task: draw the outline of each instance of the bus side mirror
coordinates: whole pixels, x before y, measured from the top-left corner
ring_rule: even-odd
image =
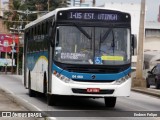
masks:
[[[131,37],[131,43],[132,51],[132,55],[135,55],[135,52],[137,48],[137,36],[132,34]]]

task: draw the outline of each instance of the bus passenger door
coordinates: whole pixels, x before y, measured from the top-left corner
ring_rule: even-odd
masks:
[[[55,45],[55,37],[56,31],[55,33],[56,29],[56,25],[55,16],[53,16],[52,24],[50,28],[49,26],[49,30],[48,35],[49,35],[48,40],[48,45],[49,43],[48,48],[48,93],[52,93],[52,70],[53,60],[54,52],[53,52]]]

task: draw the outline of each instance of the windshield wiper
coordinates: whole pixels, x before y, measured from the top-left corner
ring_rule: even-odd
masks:
[[[79,30],[89,39],[91,40],[92,38],[85,30],[76,24],[74,22],[74,24],[78,29]]]
[[[101,43],[103,43],[105,39],[107,39],[110,33],[112,33],[113,40],[112,41],[114,42],[111,43],[111,47],[113,51],[113,55],[114,53],[115,43],[114,32],[112,28],[108,29],[110,30],[107,30],[103,37],[102,37],[100,33],[100,43],[99,48],[101,48]]]
[[[113,52],[114,55],[115,42],[114,33],[112,29],[112,33],[113,41],[111,45]]]
[[[103,37],[101,38],[100,43],[103,43],[104,41],[108,36],[112,30],[112,28],[108,29],[110,30],[107,30]]]

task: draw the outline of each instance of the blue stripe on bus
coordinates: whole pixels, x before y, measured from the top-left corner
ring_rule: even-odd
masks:
[[[99,73],[100,74],[85,73],[69,72],[60,68],[54,64],[53,65],[53,70],[55,70],[61,74],[71,79],[84,80],[93,80],[92,78],[93,74],[94,75],[97,77],[94,80],[117,80],[125,76],[129,73],[131,72],[131,68],[129,68],[122,72],[118,73],[107,74],[103,74]],[[28,69],[32,71],[36,64],[36,63],[39,59],[40,58],[43,56],[47,58],[48,56],[48,52],[38,52],[40,53],[36,52],[38,53],[31,53],[27,54],[27,59],[28,63],[27,65]]]
[[[94,80],[117,80],[125,76],[131,72],[131,68],[129,68],[123,71],[124,72],[116,73],[108,74],[104,74],[98,73],[100,74],[85,73],[70,72],[69,72],[65,70],[62,69],[54,64],[53,65],[53,70],[54,70],[63,75],[71,79],[80,80],[93,80],[92,78],[93,75],[95,75],[95,79]]]

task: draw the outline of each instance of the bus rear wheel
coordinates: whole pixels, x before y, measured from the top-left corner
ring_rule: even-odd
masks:
[[[28,80],[28,84],[29,88],[28,86],[29,92],[28,90],[29,93],[30,98],[31,97],[35,97],[36,96],[36,92],[35,91],[31,89],[31,78],[30,73],[29,71]]]
[[[56,106],[57,104],[58,98],[60,98],[56,95],[47,94],[47,104],[50,106]]]
[[[104,98],[105,104],[105,106],[110,108],[114,108],[116,103],[116,97],[106,97]]]
[[[29,88],[29,96],[31,97],[35,97],[36,96],[36,92],[33,90]]]

